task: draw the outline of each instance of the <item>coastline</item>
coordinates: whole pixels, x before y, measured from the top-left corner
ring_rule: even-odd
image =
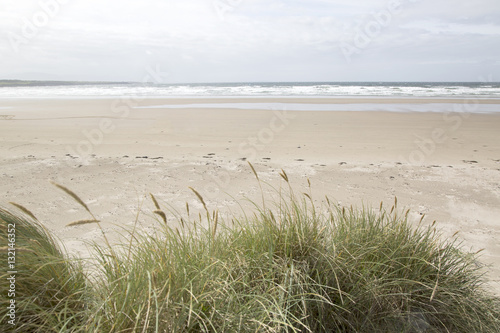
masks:
[[[400,205],[411,209],[411,220],[418,221],[423,213],[427,224],[437,219],[437,226],[447,237],[458,231],[466,249],[477,251],[485,247],[481,261],[492,266],[488,276],[491,286],[500,295],[500,246],[496,240],[500,235],[500,114],[471,114],[463,112],[343,112],[266,110],[198,109],[136,109],[137,106],[169,104],[228,103],[226,98],[194,99],[107,98],[99,99],[1,99],[0,110],[0,172],[2,176],[0,204],[6,206],[12,200],[31,209],[73,254],[86,255],[86,242],[100,239],[94,226],[64,227],[67,223],[87,217],[78,206],[50,184],[49,179],[65,185],[82,197],[101,220],[106,231],[117,234],[121,228],[133,225],[138,208],[145,195],[151,192],[163,203],[181,209],[187,202],[196,208],[198,203],[187,187],[192,186],[203,195],[210,207],[238,211],[234,198],[259,198],[259,188],[246,162],[252,163],[262,179],[276,186],[280,183],[279,170],[284,169],[297,189],[305,188],[309,177],[314,197],[319,203],[326,194],[345,205],[364,205],[377,207],[382,200],[389,206],[396,196]],[[454,103],[465,99],[393,98],[253,98],[230,98],[231,102],[246,103],[264,102],[317,104],[406,103]],[[142,228],[154,228],[145,214],[141,219]],[[480,104],[499,104],[496,99],[475,99]],[[145,212],[150,211],[148,202],[142,207]]]

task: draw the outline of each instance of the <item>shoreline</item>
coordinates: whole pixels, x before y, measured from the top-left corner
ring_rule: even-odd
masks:
[[[207,98],[203,97],[195,98],[146,98],[129,96],[121,98],[52,98],[40,99],[36,98],[30,99],[0,99],[0,118],[11,117],[14,111],[34,108],[46,112],[39,105],[49,105],[59,109],[68,106],[74,112],[74,106],[83,105],[90,107],[99,107],[102,111],[95,116],[106,116],[110,117],[118,113],[127,113],[141,111],[148,109],[192,109],[216,111],[220,109],[238,111],[242,110],[263,111],[285,110],[307,112],[319,111],[326,112],[385,112],[408,113],[445,113],[500,114],[500,99],[488,99],[466,98],[455,99],[425,98],[345,98],[302,98],[292,97],[280,98],[272,97],[262,98],[252,97],[248,98],[220,97]],[[107,111],[102,107],[107,104]],[[128,111],[122,111],[125,107]]]

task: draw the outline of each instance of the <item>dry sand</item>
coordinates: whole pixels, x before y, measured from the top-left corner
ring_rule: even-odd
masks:
[[[262,179],[277,187],[282,183],[278,174],[281,168],[286,171],[297,191],[304,191],[309,177],[314,197],[319,203],[325,195],[344,204],[379,206],[380,200],[391,206],[396,195],[400,206],[412,209],[411,218],[417,222],[424,213],[428,224],[437,219],[437,225],[447,237],[458,231],[465,247],[474,251],[485,249],[480,260],[491,266],[487,275],[493,289],[500,295],[500,114],[360,112],[293,112],[284,110],[178,109],[136,109],[131,106],[147,105],[240,102],[290,102],[290,99],[172,99],[164,100],[123,98],[119,99],[0,100],[0,204],[6,206],[11,200],[27,207],[75,254],[87,255],[87,242],[101,239],[95,226],[64,227],[67,223],[88,217],[83,209],[64,193],[50,184],[50,180],[65,185],[80,195],[96,216],[102,220],[104,229],[112,235],[122,227],[131,228],[142,202],[139,224],[144,228],[155,228],[150,215],[154,205],[145,196],[153,192],[161,203],[182,210],[187,201],[193,208],[200,207],[189,186],[196,188],[205,198],[210,209],[239,211],[235,201],[245,196],[259,200],[259,187],[246,162],[251,160]],[[293,103],[391,103],[388,99],[308,99],[293,99]],[[462,103],[458,100],[398,99],[396,103]],[[482,99],[480,103],[499,103]]]

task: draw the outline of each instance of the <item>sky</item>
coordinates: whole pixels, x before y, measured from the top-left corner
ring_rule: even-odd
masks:
[[[167,83],[241,82],[410,81],[500,81],[500,0],[455,1],[451,0],[177,0],[0,0],[0,79],[120,81]]]

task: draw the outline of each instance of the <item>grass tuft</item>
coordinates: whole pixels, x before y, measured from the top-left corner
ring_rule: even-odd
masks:
[[[36,216],[29,210],[25,207],[21,205],[14,202],[8,202],[12,205],[21,211],[25,214],[29,216],[31,219],[36,220],[37,220]]]
[[[80,261],[71,259],[59,247],[54,239],[40,223],[29,214],[22,215],[13,213],[4,208],[0,208],[0,245],[2,245],[2,262],[7,263],[7,256],[15,255],[15,264],[9,269],[2,270],[0,278],[0,289],[4,292],[0,293],[0,332],[57,332],[84,331],[87,309],[92,306],[87,281]],[[14,319],[7,308],[11,300],[15,300],[16,315]],[[15,232],[15,242],[11,244],[12,238],[7,237],[9,229]],[[7,278],[14,276],[15,280],[15,289],[11,286]],[[9,324],[8,320],[14,320],[14,325]],[[13,290],[14,294],[9,295],[8,290]]]
[[[55,182],[51,181],[52,184],[63,191],[71,197],[79,204],[91,215],[94,220],[96,220],[93,214],[88,207],[84,201],[76,194],[72,191],[66,187]]]
[[[322,204],[315,204],[311,194],[295,195],[290,186],[287,191],[279,189],[277,200],[257,205],[254,214],[231,218],[231,226],[223,220],[217,210],[209,213],[202,196],[191,188],[206,210],[206,217],[190,218],[188,205],[186,217],[177,216],[183,225],[182,232],[164,223],[152,234],[133,234],[133,241],[123,246],[105,247],[96,246],[93,259],[99,274],[85,275],[79,263],[69,259],[59,248],[40,223],[28,215],[14,215],[6,210],[0,210],[1,229],[14,222],[19,228],[19,247],[32,251],[18,253],[23,270],[19,275],[19,332],[346,332],[500,332],[500,300],[486,292],[476,253],[462,252],[460,242],[455,238],[443,240],[433,224],[428,227],[414,226],[408,219],[408,211],[399,211],[396,199],[390,211],[384,210],[382,202],[378,209],[346,207],[334,203],[327,198]],[[280,176],[290,185],[288,175],[283,171]],[[156,201],[154,213],[163,212]],[[4,320],[7,312],[3,306],[0,314]],[[5,292],[0,297],[3,303],[7,301]],[[6,278],[2,276],[2,287],[6,287]]]
[[[156,210],[153,211],[153,213],[161,217],[164,223],[166,224],[167,222],[167,218],[165,213],[161,208],[158,202],[155,197],[151,192],[150,195],[150,196],[153,202],[156,209]]]
[[[153,213],[161,217],[164,223],[166,224],[167,222],[167,218],[165,212],[161,210],[154,210]]]
[[[99,223],[102,221],[98,220],[79,220],[67,224],[66,226],[75,226],[88,224]]]
[[[189,188],[197,197],[202,204],[206,212],[207,211],[208,213],[208,210],[205,202],[203,198],[198,191],[197,192],[194,188],[190,187]]]

